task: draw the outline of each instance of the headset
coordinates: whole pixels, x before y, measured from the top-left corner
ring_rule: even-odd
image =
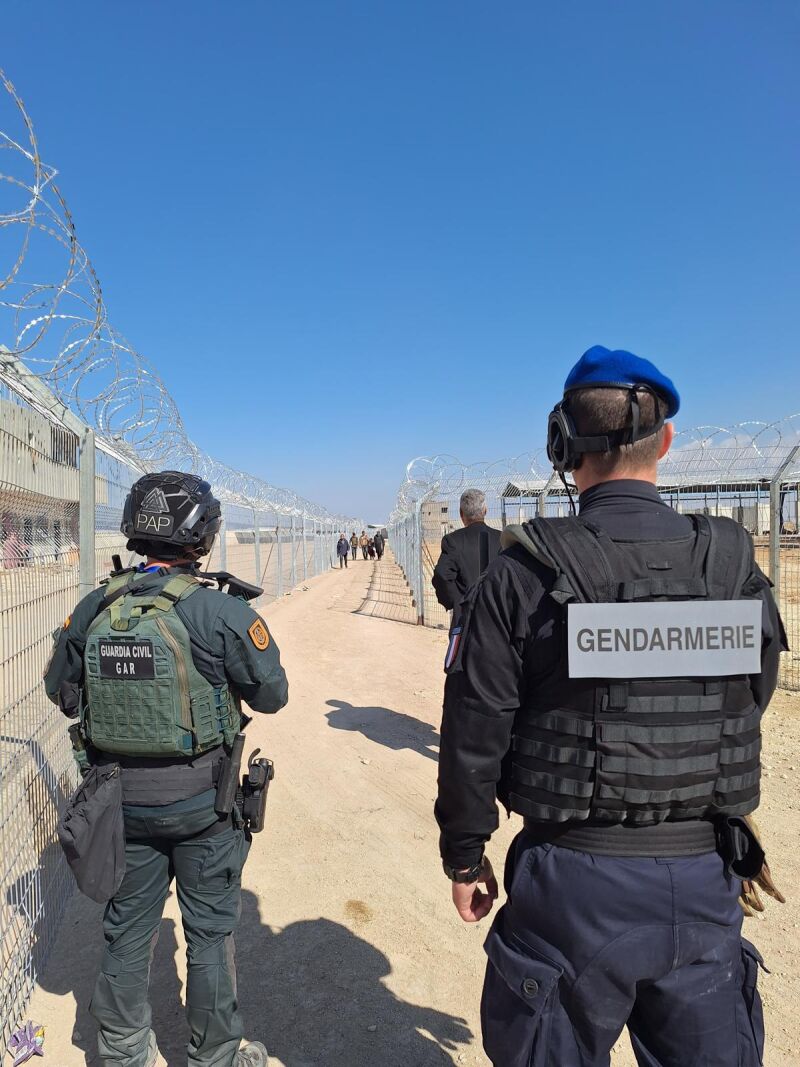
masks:
[[[659,400],[665,400],[645,383],[592,383],[567,391],[562,399],[549,414],[547,432],[547,455],[555,470],[561,475],[579,468],[585,453],[608,453],[613,449],[642,440],[659,432],[665,423],[665,414],[660,411]],[[631,417],[629,427],[598,435],[582,436],[577,433],[574,421],[569,411],[569,392],[579,389],[610,388],[628,390]],[[641,412],[638,394],[645,390],[656,398],[656,410],[659,414],[655,425],[646,431],[640,431]]]

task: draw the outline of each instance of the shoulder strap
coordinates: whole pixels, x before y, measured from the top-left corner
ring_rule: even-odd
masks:
[[[604,546],[606,535],[592,523],[574,516],[555,519],[537,517],[525,525],[525,532],[536,545],[540,546],[557,575],[551,595],[560,604],[574,599],[581,602],[609,602],[617,599],[617,588],[611,564]]]
[[[703,571],[710,599],[737,599],[754,567],[754,549],[752,540],[746,530],[732,519],[721,517],[713,517],[697,514],[691,517],[697,530],[698,537],[708,539],[708,549],[705,556]]]
[[[135,629],[140,619],[148,613],[154,611],[164,613],[168,612],[180,601],[201,587],[201,583],[194,576],[187,574],[178,574],[171,577],[162,587],[150,589],[146,586],[138,590],[133,583],[128,584],[121,590],[113,592],[103,605],[110,609],[111,625],[112,629],[122,631]]]

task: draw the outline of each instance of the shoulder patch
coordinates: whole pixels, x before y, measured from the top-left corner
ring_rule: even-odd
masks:
[[[72,616],[68,615],[65,620],[63,624],[62,629],[64,630],[68,629],[71,621]]]
[[[268,647],[270,640],[269,632],[263,621],[259,617],[248,629],[248,634],[252,642],[258,650],[263,651]]]

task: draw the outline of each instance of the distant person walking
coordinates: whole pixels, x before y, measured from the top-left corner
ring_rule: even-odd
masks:
[[[357,552],[359,541],[357,534],[354,531],[350,539],[350,544],[352,556],[352,560],[355,561],[357,556]]]
[[[375,559],[376,555],[376,551],[374,541],[371,537],[368,541],[368,552],[370,560]]]
[[[342,532],[337,543],[337,553],[339,560],[340,569],[348,567],[348,558],[350,547],[344,533]]]
[[[385,544],[384,539],[381,533],[377,532],[373,538],[378,561],[382,558],[384,551]]]
[[[361,535],[359,542],[362,552],[364,560],[367,560],[368,556],[369,539],[366,534],[366,533],[363,529]]]
[[[477,489],[467,489],[460,498],[460,517],[464,527],[447,535],[442,539],[440,557],[433,572],[432,583],[439,603],[445,608],[454,612],[453,623],[457,622],[458,606],[468,591],[475,583],[491,561],[500,553],[500,532],[486,525],[485,521],[486,511],[485,493]]]

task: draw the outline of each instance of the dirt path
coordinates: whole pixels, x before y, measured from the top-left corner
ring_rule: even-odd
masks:
[[[278,1067],[424,1067],[429,1064],[487,1064],[480,1048],[478,1009],[484,959],[481,947],[488,923],[469,928],[457,920],[439,864],[433,815],[445,634],[394,620],[410,617],[400,574],[387,558],[380,565],[360,560],[322,576],[265,610],[290,677],[290,704],[275,717],[257,717],[248,732],[249,744],[259,746],[276,761],[277,776],[270,796],[267,831],[255,839],[244,875],[243,914],[237,941],[239,989],[248,1036],[266,1042]],[[765,815],[775,872],[793,899],[785,908],[772,907],[765,922],[749,921],[748,936],[760,946],[773,973],[762,981],[772,1045],[766,1064],[776,1067],[800,1062],[800,1024],[797,1019],[800,879],[796,854],[798,800],[791,790],[800,753],[800,703],[783,696],[769,712]],[[30,1009],[30,1017],[46,1025],[46,1063],[59,1067],[95,1064],[93,1025],[86,1011],[101,949],[100,909],[77,895],[65,917],[62,934]],[[152,973],[153,1024],[169,1067],[185,1066],[186,1032],[179,1000],[184,981],[183,942],[174,894],[168,902]],[[506,823],[489,848],[498,868],[517,826]],[[614,1054],[614,1067],[629,1067],[632,1061],[624,1050]]]

